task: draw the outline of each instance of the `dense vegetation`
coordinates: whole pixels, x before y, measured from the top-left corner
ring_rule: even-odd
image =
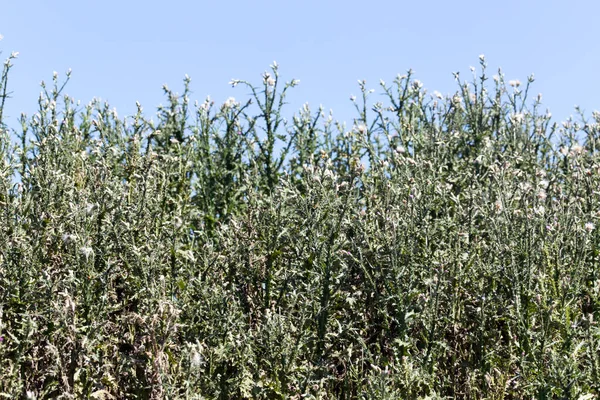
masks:
[[[429,95],[409,72],[388,85],[381,81],[387,104],[370,103],[368,86],[361,81],[355,122],[349,129],[306,105],[288,121],[284,117],[285,94],[298,82],[282,83],[275,64],[259,85],[234,81],[251,89],[252,99],[240,103],[231,98],[219,107],[209,100],[191,106],[188,96],[190,80],[186,77],[182,96],[164,87],[168,105],[158,110],[156,123],[145,116],[140,105],[136,115],[122,119],[108,105],[95,101],[82,107],[63,92],[63,83],[55,73],[53,84],[44,88],[36,115],[22,117],[19,129],[10,129],[1,121],[12,57],[4,65],[0,91],[0,396],[4,398],[459,398],[591,398],[600,391],[599,312],[600,291],[598,218],[600,194],[599,113],[587,120],[553,123],[538,99],[527,100],[531,81],[506,83],[501,73],[488,82],[484,62],[469,84],[456,75],[458,90],[453,96]]]

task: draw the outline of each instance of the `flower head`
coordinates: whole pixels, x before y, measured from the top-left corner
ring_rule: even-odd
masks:
[[[93,249],[90,247],[81,247],[80,250],[81,254],[88,260],[90,256],[92,256],[94,253]]]
[[[235,106],[238,104],[234,97],[229,97],[224,104],[224,105],[226,108],[230,108]]]
[[[363,135],[367,133],[367,129],[366,125],[362,124],[358,124],[360,125],[356,126],[356,130],[359,131],[357,132]]]
[[[509,83],[510,86],[513,87],[519,87],[521,84],[522,83],[518,80],[510,80]]]

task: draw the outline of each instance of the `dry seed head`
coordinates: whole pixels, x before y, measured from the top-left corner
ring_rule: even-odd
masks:
[[[80,250],[81,254],[87,259],[85,260],[89,260],[90,256],[92,256],[94,253],[93,249],[91,247],[83,246],[85,247],[81,247]]]
[[[204,360],[202,355],[199,351],[195,350],[192,352],[191,361],[191,365],[196,368],[197,368],[201,367],[204,363]]]
[[[585,224],[585,228],[587,232],[590,232],[594,230],[595,229],[595,225],[591,222],[588,222]]]
[[[72,234],[63,234],[62,237],[62,239],[65,244],[69,244],[76,240],[76,236]]]
[[[503,206],[501,201],[499,200],[497,200],[494,205],[495,211],[498,213],[502,211],[503,210]]]

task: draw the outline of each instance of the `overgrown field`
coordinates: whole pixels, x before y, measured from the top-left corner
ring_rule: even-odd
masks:
[[[467,84],[458,75],[456,95],[428,94],[409,73],[378,89],[387,95],[384,104],[371,102],[367,85],[361,82],[354,123],[346,127],[308,105],[286,119],[285,95],[297,82],[281,82],[276,64],[257,84],[233,81],[254,94],[242,102],[190,104],[188,77],[181,96],[164,87],[168,103],[150,120],[138,105],[138,114],[122,119],[108,105],[95,101],[81,106],[63,92],[63,81],[56,75],[39,100],[39,111],[11,129],[2,123],[0,139],[0,398],[172,399],[177,398],[340,398],[591,399],[600,392],[600,276],[598,220],[600,216],[600,112],[588,120],[553,123],[538,98],[527,98],[532,80],[505,82],[501,73],[488,81],[482,56],[480,69]],[[0,81],[1,105],[6,100],[10,57]]]

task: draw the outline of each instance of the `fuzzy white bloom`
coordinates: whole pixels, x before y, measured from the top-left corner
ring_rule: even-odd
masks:
[[[92,203],[88,203],[87,205],[86,203],[86,208],[85,210],[87,216],[91,215],[96,207],[96,204]]]
[[[421,81],[415,79],[413,82],[413,88],[415,89],[419,89],[423,87],[423,85]]]
[[[479,60],[482,62],[486,61],[485,60],[485,56],[484,54],[480,54],[479,56]]]
[[[532,189],[532,185],[528,182],[521,182],[519,185],[520,189],[524,192],[526,193],[530,191]],[[514,171],[517,173],[522,172],[520,171]]]
[[[200,105],[199,104],[199,109],[203,111],[208,111],[210,107],[210,102],[211,101],[207,100]]]
[[[204,364],[204,360],[202,355],[199,351],[195,350],[192,353],[190,361],[192,366],[196,368],[202,367],[201,366]]]
[[[522,83],[518,80],[510,80],[509,83],[510,86],[513,87],[519,87],[521,84]]]
[[[433,93],[435,97],[439,99],[443,99],[443,98],[442,94],[438,91],[437,90],[433,92],[435,93]]]
[[[356,128],[357,132],[363,135],[367,133],[367,129],[366,125],[362,124],[359,124]]]
[[[238,85],[240,81],[236,79],[232,79],[228,84],[229,84],[233,87],[237,86]]]
[[[63,234],[62,237],[62,239],[65,244],[69,244],[76,240],[76,236],[72,234]]]
[[[501,201],[499,200],[497,200],[494,205],[495,211],[498,213],[502,211],[503,209],[503,205]]]
[[[271,77],[269,77],[266,81],[267,85],[272,87],[273,86],[275,85],[275,79]]]
[[[511,115],[511,119],[513,123],[517,123],[518,124],[523,122],[524,118],[524,117],[523,113],[518,113]]]
[[[352,95],[351,94],[350,99],[353,103],[356,99],[356,96]]]
[[[594,230],[595,229],[595,225],[591,222],[588,222],[585,224],[585,228],[587,232],[590,232]]]
[[[579,155],[583,154],[584,150],[585,150],[584,147],[578,144],[577,144],[572,147],[570,152],[567,154],[571,157],[575,157]]]
[[[173,221],[173,226],[177,229],[179,229],[183,224],[183,220],[179,217],[175,217]]]
[[[3,35],[0,34],[0,41],[3,40],[4,36],[3,38]]]
[[[564,147],[561,147],[559,151],[560,151],[561,154],[566,155],[568,154],[568,150],[567,148],[563,146]]]
[[[580,154],[584,152],[584,147],[580,145],[574,145],[572,151],[578,154]]]
[[[81,253],[86,259],[87,260],[89,260],[90,256],[92,256],[94,253],[93,249],[91,247],[85,246],[79,249]]]
[[[225,107],[230,108],[236,106],[238,104],[235,99],[234,97],[229,97],[224,104]]]

